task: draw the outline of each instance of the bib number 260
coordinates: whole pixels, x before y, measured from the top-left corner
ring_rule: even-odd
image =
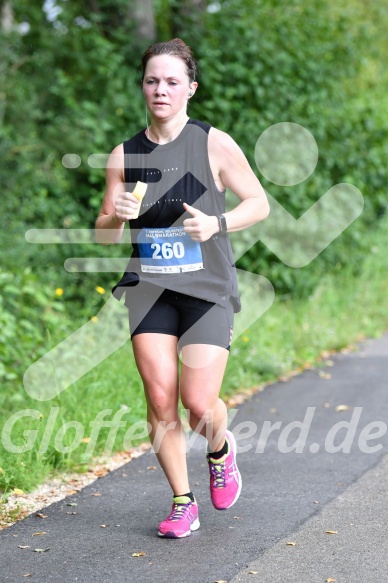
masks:
[[[178,259],[183,257],[185,252],[183,243],[178,241],[172,244],[167,242],[161,244],[157,243],[151,244],[151,249],[154,249],[152,257],[155,259],[170,259],[173,257],[178,258]]]

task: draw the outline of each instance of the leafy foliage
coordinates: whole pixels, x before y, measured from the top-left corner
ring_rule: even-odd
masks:
[[[50,329],[60,333],[68,332],[68,325],[62,316],[65,310],[61,296],[63,292],[62,288],[57,288],[57,294],[47,286],[42,286],[38,275],[27,269],[25,271],[17,275],[4,271],[0,271],[0,325],[1,329],[0,344],[0,378],[2,382],[6,380],[10,381],[17,378],[17,371],[28,361],[32,362],[48,350]],[[40,316],[38,322],[36,316],[38,312]]]
[[[358,85],[361,91],[364,62],[359,56],[372,60],[371,47],[377,30],[359,3],[341,3],[334,12],[331,4],[314,0],[310,2],[293,1],[285,3],[264,0],[260,1],[223,2],[221,12],[208,16],[212,35],[199,46],[204,84],[201,102],[195,110],[232,135],[245,151],[253,168],[255,164],[253,154],[257,139],[266,128],[281,121],[291,121],[302,125],[312,133],[318,144],[320,157],[317,168],[311,177],[296,187],[279,187],[262,178],[263,185],[297,219],[334,184],[347,181],[358,187],[365,197],[365,210],[361,219],[355,223],[332,245],[301,273],[285,267],[261,244],[256,245],[239,263],[240,267],[257,271],[269,277],[280,292],[308,295],[313,290],[324,270],[341,268],[349,262],[349,247],[358,257],[367,251],[362,244],[363,234],[386,209],[386,198],[383,185],[387,178],[385,164],[388,124],[387,116],[376,118],[381,108],[371,97],[371,92],[362,94],[355,89]],[[221,20],[233,23],[233,27],[219,26]],[[371,84],[377,92],[381,79]],[[360,262],[354,261],[355,270]]]

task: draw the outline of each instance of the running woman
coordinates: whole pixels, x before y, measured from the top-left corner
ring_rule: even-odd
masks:
[[[266,195],[242,151],[229,135],[203,122],[189,118],[187,111],[188,103],[197,90],[197,65],[191,49],[179,38],[149,46],[142,58],[142,89],[150,124],[130,139],[116,147],[109,158],[106,175],[106,190],[96,225],[99,241],[104,244],[119,242],[125,223],[129,222],[133,251],[126,271],[112,291],[116,297],[125,296],[135,360],[144,385],[151,443],[172,490],[173,497],[172,512],[159,526],[158,535],[167,538],[183,538],[199,528],[198,505],[189,484],[186,456],[186,442],[178,409],[179,398],[187,412],[191,428],[207,438],[211,501],[216,509],[223,510],[231,507],[240,496],[241,476],[236,463],[236,443],[232,433],[227,430],[227,408],[219,396],[232,338],[234,313],[241,310],[235,267],[228,233],[242,230],[267,217],[269,208]],[[225,193],[227,187],[240,199],[233,210],[225,213]],[[133,193],[138,180],[148,185],[141,203]]]

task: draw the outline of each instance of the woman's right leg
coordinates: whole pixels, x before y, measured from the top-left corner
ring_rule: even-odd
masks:
[[[186,441],[180,418],[178,414],[179,386],[178,372],[177,337],[168,334],[148,333],[143,333],[133,336],[132,341],[136,364],[143,381],[147,403],[147,419],[151,426],[150,438],[159,462],[173,491],[174,497],[190,492],[186,459]]]

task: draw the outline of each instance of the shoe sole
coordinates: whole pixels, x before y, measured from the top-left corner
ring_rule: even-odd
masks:
[[[158,535],[159,537],[168,538],[183,538],[187,537],[191,535],[191,532],[195,531],[199,529],[200,525],[199,519],[197,519],[190,525],[190,530],[180,535],[178,535],[172,531],[168,531],[168,532],[163,534],[159,530]]]

